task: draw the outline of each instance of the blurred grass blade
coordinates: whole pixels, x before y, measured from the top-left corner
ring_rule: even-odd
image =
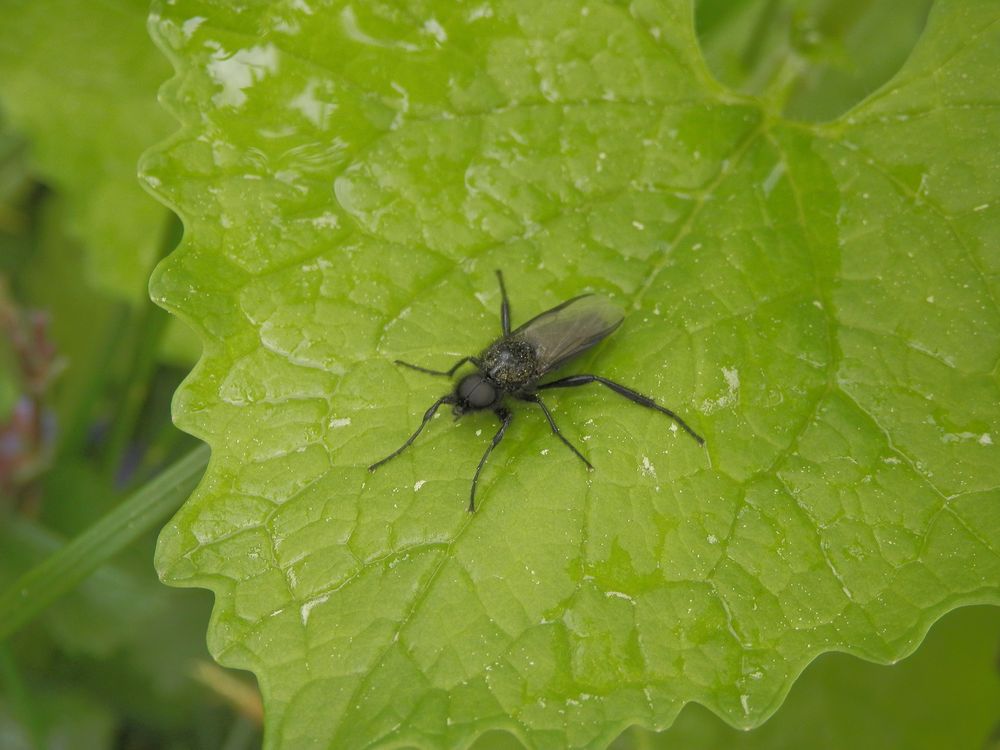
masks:
[[[11,712],[15,718],[25,729],[30,746],[34,750],[42,750],[45,746],[43,735],[36,713],[32,705],[15,661],[7,644],[0,643],[0,687],[3,691],[4,696],[8,699]]]
[[[28,571],[6,591],[0,594],[0,609],[5,615],[0,624],[0,642],[36,617],[58,598],[74,588],[91,573],[140,536],[153,528],[178,508],[196,486],[208,462],[209,448],[203,444],[134,493],[118,507],[41,564]]]

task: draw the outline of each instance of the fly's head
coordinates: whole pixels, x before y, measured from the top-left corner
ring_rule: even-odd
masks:
[[[453,397],[453,413],[456,419],[468,412],[486,409],[494,406],[500,401],[502,394],[482,373],[472,373],[461,379],[457,385]]]

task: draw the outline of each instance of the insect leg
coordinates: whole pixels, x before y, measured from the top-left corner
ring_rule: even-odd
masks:
[[[512,413],[502,407],[495,411],[496,416],[501,420],[501,425],[481,458],[473,479],[471,489],[470,496],[469,513],[474,512],[475,508],[475,496],[478,480],[481,472],[488,458],[494,449],[501,441],[512,419]]]
[[[585,385],[596,381],[617,393],[642,406],[656,410],[671,418],[700,444],[704,444],[704,439],[689,426],[682,418],[672,411],[658,404],[654,400],[620,384],[597,375],[587,374],[582,374],[567,377],[537,386],[538,389],[572,387]]]
[[[401,360],[395,360],[395,364],[401,365],[414,370],[428,374],[439,376],[444,376],[451,377],[457,369],[467,362],[474,359],[471,357],[464,357],[457,362],[447,371],[439,371],[412,364]]]
[[[510,308],[509,301],[501,270],[496,270],[496,274],[499,282],[502,297],[501,308],[501,314],[502,332],[504,336],[509,335],[511,331],[510,324]]]
[[[412,435],[404,442],[402,446],[384,458],[369,466],[369,471],[374,471],[380,466],[398,455],[411,445],[437,411],[442,404],[454,402],[452,394],[446,394],[433,403],[426,411],[420,425]]]
[[[535,395],[525,395],[520,397],[522,400],[537,404],[541,409],[545,416],[554,435],[560,439],[571,451],[585,463],[589,470],[593,470],[593,466],[565,436],[559,430],[550,411],[544,403]]]

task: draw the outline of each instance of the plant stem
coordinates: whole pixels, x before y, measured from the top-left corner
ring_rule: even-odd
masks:
[[[128,308],[123,303],[106,330],[102,332],[101,355],[90,364],[86,385],[72,409],[72,416],[58,438],[55,462],[62,461],[69,457],[82,456],[85,450],[93,420],[96,405],[101,402],[106,385],[108,363],[112,361],[121,339],[127,332]]]
[[[122,463],[128,446],[134,435],[137,423],[148,395],[160,345],[169,317],[167,312],[149,302],[143,307],[131,338],[131,356],[124,382],[123,395],[111,426],[107,442],[103,449],[102,462],[105,475],[113,482]],[[175,214],[168,212],[162,231],[158,257],[162,258],[175,247],[180,238],[182,230],[180,222]]]
[[[264,715],[261,694],[255,685],[233,673],[207,661],[199,661],[193,667],[192,676],[230,704],[236,712],[253,726],[258,728],[263,725]]]
[[[139,489],[113,510],[46,560],[23,575],[8,589],[0,594],[0,610],[4,615],[0,622],[0,642],[30,622],[61,596],[71,590],[92,572],[140,536],[151,529],[180,506],[197,484],[208,462],[209,450],[208,445],[201,445]]]
[[[760,58],[768,37],[768,32],[781,22],[779,14],[784,10],[776,0],[767,0],[766,4],[757,17],[753,31],[747,38],[747,43],[740,57],[742,67],[744,71],[750,71],[760,67],[763,62]]]
[[[150,303],[143,307],[134,335],[134,344],[121,399],[110,429],[107,441],[102,450],[102,471],[113,483],[123,462],[128,445],[134,435],[135,429],[149,390],[152,373],[156,365],[156,357],[168,317],[165,311]]]

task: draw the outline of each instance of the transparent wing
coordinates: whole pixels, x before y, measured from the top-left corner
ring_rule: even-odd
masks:
[[[512,332],[511,336],[528,342],[534,347],[538,361],[536,377],[555,369],[568,360],[594,345],[612,333],[623,322],[624,314],[619,307],[604,297],[589,294],[573,298],[533,318]]]

